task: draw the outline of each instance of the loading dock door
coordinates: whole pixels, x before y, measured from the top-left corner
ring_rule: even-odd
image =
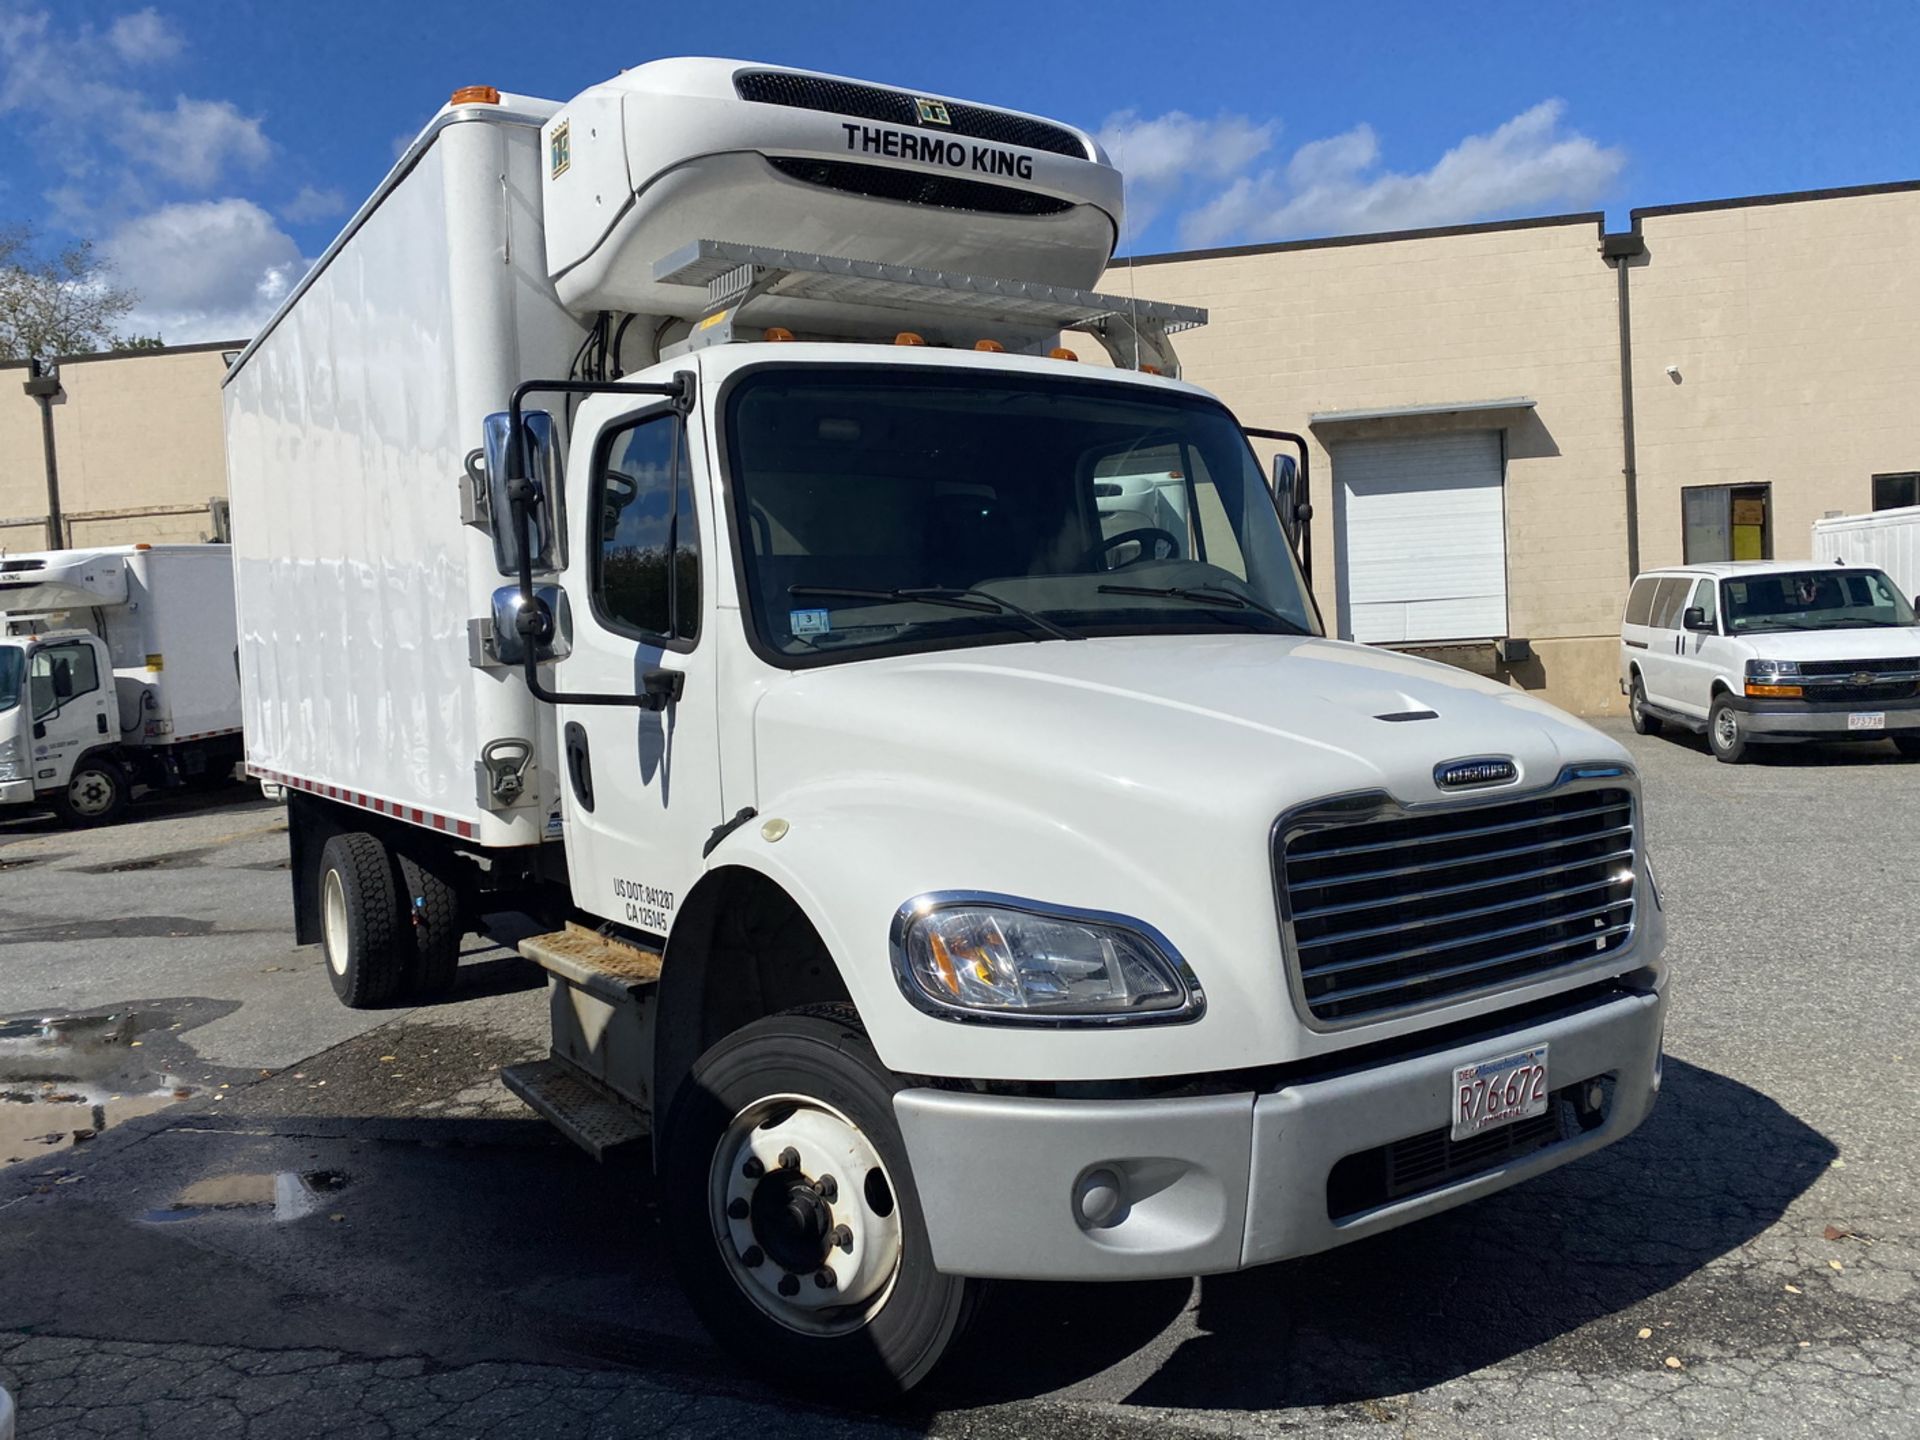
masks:
[[[1405,438],[1349,440],[1332,446],[1334,479],[1338,488],[1340,629],[1357,641],[1382,644],[1492,638],[1507,634],[1505,530],[1500,431],[1475,431]]]

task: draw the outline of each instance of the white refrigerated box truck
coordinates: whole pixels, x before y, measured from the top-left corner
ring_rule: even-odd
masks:
[[[787,1383],[839,1397],[911,1387],[949,1350],[990,1278],[1116,1280],[1223,1272],[1321,1250],[1483,1196],[1621,1138],[1647,1115],[1660,1081],[1666,969],[1636,774],[1620,746],[1546,704],[1456,670],[1327,639],[1287,537],[1302,500],[1270,491],[1243,430],[1218,399],[1180,380],[1171,338],[1204,312],[1091,293],[1120,230],[1122,181],[1087,133],[1024,113],[785,68],[709,59],[647,63],[561,103],[481,89],[456,93],[229,373],[225,391],[249,769],[289,790],[294,920],[349,1005],[443,990],[476,915],[517,906],[551,926],[521,948],[549,972],[551,1057],[506,1072],[512,1089],[592,1154],[640,1146],[657,1167],[670,1251],[700,1315],[727,1344]],[[1071,344],[1103,346],[1115,368],[1078,365]]]
[[[1812,536],[1812,557],[1816,562],[1872,567],[1884,571],[1910,599],[1920,592],[1920,506],[1909,506],[1850,516],[1831,516],[1814,521]]]
[[[70,824],[92,825],[119,819],[136,785],[159,788],[228,781],[242,757],[239,681],[230,552],[224,544],[125,545],[0,556],[0,817],[20,806],[48,805]]]

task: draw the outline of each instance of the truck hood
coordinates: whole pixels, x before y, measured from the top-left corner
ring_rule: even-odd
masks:
[[[1523,693],[1454,668],[1360,645],[1305,636],[1154,636],[1027,644],[874,660],[804,671],[765,695],[755,724],[762,799],[844,769],[943,778],[970,789],[1010,787],[1007,802],[1062,802],[1073,788],[1124,792],[1136,806],[1158,800],[1182,808],[1250,805],[1270,821],[1281,809],[1323,796],[1379,788],[1408,803],[1441,797],[1432,771],[1441,761],[1480,756],[1510,757],[1519,769],[1518,789],[1549,783],[1569,762],[1627,760],[1624,751],[1593,728]]]
[[[1920,657],[1920,628],[1906,626],[1800,631],[1745,632],[1734,637],[1757,657],[1776,660],[1833,660]]]

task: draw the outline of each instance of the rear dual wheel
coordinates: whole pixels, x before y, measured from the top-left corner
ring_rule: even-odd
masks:
[[[881,1065],[850,1005],[810,1007],[763,1019],[727,1037],[700,1059],[671,1109],[661,1153],[663,1215],[676,1268],[696,1311],[716,1338],[757,1369],[768,1370],[790,1387],[831,1400],[885,1401],[903,1395],[929,1373],[969,1321],[983,1284],[937,1272],[892,1102],[903,1082]]]
[[[362,831],[331,836],[321,854],[319,889],[322,945],[333,990],[342,1002],[352,1008],[372,1008],[399,997],[432,998],[451,989],[457,974],[459,947],[464,930],[458,892],[439,875],[411,857],[394,855],[377,837]]]

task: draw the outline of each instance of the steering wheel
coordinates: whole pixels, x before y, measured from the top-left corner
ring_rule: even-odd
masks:
[[[1089,561],[1101,568],[1107,568],[1104,563],[1107,556],[1120,545],[1138,541],[1142,546],[1141,554],[1127,564],[1133,564],[1146,559],[1179,559],[1180,551],[1178,537],[1160,527],[1136,527],[1105,538],[1090,554]],[[1155,553],[1164,541],[1165,555]],[[1111,568],[1121,569],[1124,565]]]

